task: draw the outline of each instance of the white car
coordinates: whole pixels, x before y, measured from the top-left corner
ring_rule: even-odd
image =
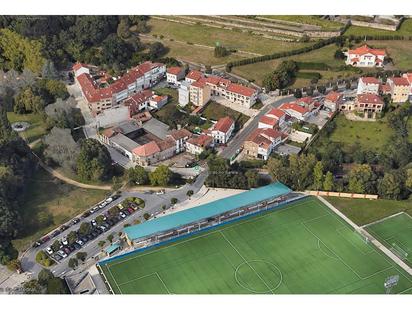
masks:
[[[99,210],[99,207],[97,206],[92,209],[94,212],[95,212]]]
[[[92,226],[96,226],[97,224],[96,220],[93,219],[91,222]]]
[[[119,214],[122,218],[126,218],[126,215],[122,212],[119,213]]]
[[[101,209],[105,207],[107,205],[106,202],[102,202],[101,205],[100,203],[98,207]]]
[[[47,247],[46,250],[46,252],[50,255],[54,252],[52,248],[51,247]]]
[[[81,240],[79,239],[75,241],[77,242],[76,243],[80,245],[81,246],[85,245],[83,244],[85,243]]]
[[[68,241],[67,238],[63,238],[62,240],[62,244],[65,246],[68,245]]]
[[[107,203],[110,203],[114,200],[112,199],[114,198],[110,197],[104,201]]]
[[[106,231],[106,227],[102,225],[103,226],[99,226],[99,227],[104,233]]]
[[[63,250],[59,250],[57,253],[63,258],[66,258],[68,256]]]

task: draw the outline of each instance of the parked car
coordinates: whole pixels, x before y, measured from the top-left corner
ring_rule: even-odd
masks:
[[[91,213],[89,212],[91,211],[87,211],[83,213],[81,217],[84,218],[88,217],[88,215],[89,217]]]
[[[59,230],[62,232],[68,229],[68,226],[64,225],[62,225]]]
[[[95,219],[94,218],[91,222],[91,223],[93,227],[97,226],[97,223]]]
[[[54,251],[53,250],[51,247],[47,247],[46,250],[46,251],[49,255],[53,254]]]
[[[63,250],[59,250],[57,253],[63,258],[66,258],[68,256]]]
[[[60,256],[60,255],[56,253],[56,254],[53,255],[53,257],[58,263],[61,259],[62,261],[62,256]]]
[[[43,243],[44,243],[50,240],[50,237],[48,236],[46,236],[42,238],[41,241]]]
[[[67,255],[71,253],[70,249],[67,247],[65,247],[61,249],[67,254]]]
[[[74,242],[81,246],[85,245],[84,244],[84,241],[83,243],[82,239],[78,239]]]
[[[126,218],[126,216],[124,212],[120,212],[119,214],[121,218],[124,218],[122,219]]]
[[[99,226],[100,229],[104,232],[108,229],[106,227],[102,225],[103,226]]]
[[[114,200],[118,199],[118,197],[119,199],[121,195],[117,194],[115,195],[113,195],[112,198]]]
[[[108,198],[104,201],[107,203],[111,203],[113,200],[113,198],[111,197]]]
[[[101,209],[105,207],[107,204],[105,202],[101,202],[103,203],[100,203],[98,207]]]
[[[68,241],[67,238],[63,238],[61,241],[61,242],[64,246],[68,245]]]
[[[93,212],[95,212],[99,210],[99,208],[100,207],[96,206],[92,208]]]
[[[39,247],[41,244],[41,242],[40,241],[36,241],[33,245],[32,247],[35,248]]]
[[[80,238],[80,240],[84,245],[88,240],[89,239],[85,236],[84,236]]]
[[[73,244],[74,250],[79,250],[81,247],[78,243],[75,243]]]
[[[55,237],[61,233],[59,230],[55,230],[51,235],[53,237]]]
[[[73,226],[74,225],[80,222],[80,219],[76,218],[75,217],[72,221]]]

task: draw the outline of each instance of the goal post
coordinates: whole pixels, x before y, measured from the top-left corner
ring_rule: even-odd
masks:
[[[397,256],[401,259],[403,260],[407,260],[408,258],[408,252],[404,249],[397,243],[392,243],[391,246],[390,250]]]

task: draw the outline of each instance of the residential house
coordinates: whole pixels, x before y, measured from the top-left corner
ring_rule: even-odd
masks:
[[[181,67],[174,66],[167,69],[166,74],[167,81],[169,84],[178,85],[179,80],[184,79],[185,77],[185,69]]]
[[[180,84],[178,90],[178,99],[179,105],[183,107],[187,105],[189,103],[190,99],[190,83],[185,80],[185,81],[180,82]]]
[[[328,108],[331,112],[334,112],[339,109],[339,104],[342,102],[343,96],[344,95],[338,92],[332,91],[325,96],[324,104],[324,107]]]
[[[374,77],[362,77],[360,78],[359,78],[357,90],[357,94],[363,94],[368,93],[375,94],[379,94],[381,82],[376,78]]]
[[[185,80],[186,81],[191,84],[199,80],[204,77],[203,73],[199,71],[193,70],[186,75]]]
[[[226,144],[229,140],[235,128],[235,121],[231,118],[227,116],[226,117],[219,119],[215,125],[210,129],[207,132],[208,135],[212,136],[215,144]]]
[[[374,118],[376,117],[376,113],[378,113],[382,112],[384,106],[384,102],[381,97],[375,94],[361,94],[356,96],[356,98],[354,107],[356,112],[364,113],[365,117],[370,117]]]
[[[409,98],[410,96],[409,100],[412,101],[412,73],[404,73],[402,76],[402,77],[407,79],[409,83],[410,87],[409,94]]]
[[[245,155],[249,157],[260,159],[267,160],[275,147],[281,143],[284,136],[281,132],[271,128],[257,128],[251,133],[245,141],[243,146]]]
[[[310,111],[311,111],[318,106],[319,106],[317,101],[315,101],[312,97],[308,96],[307,96],[305,97],[304,97],[297,99],[294,103],[306,108]]]
[[[149,90],[143,90],[131,96],[125,100],[123,104],[126,106],[129,106],[131,115],[134,115],[140,112],[140,111],[148,109],[149,105],[150,105],[150,101],[154,94],[153,91]]]
[[[278,108],[280,109],[290,116],[297,119],[301,121],[306,121],[309,116],[310,116],[310,112],[308,108],[299,105],[295,103],[284,103]]]
[[[276,108],[272,108],[269,112],[264,115],[259,119],[258,128],[264,128],[281,129],[283,128],[286,122],[286,114],[283,110]]]
[[[167,105],[168,100],[168,96],[166,95],[162,96],[154,94],[150,99],[149,102],[150,109],[157,109],[157,110],[162,108],[166,103]]]
[[[177,130],[173,130],[169,133],[167,137],[168,137],[175,142],[176,153],[179,153],[185,151],[186,147],[186,141],[190,138],[192,137],[192,133],[186,129],[182,128],[184,129]]]
[[[213,145],[213,138],[212,136],[204,135],[199,135],[201,136],[189,138],[186,142],[186,151],[190,153],[195,155],[199,155],[204,151]]]
[[[190,84],[189,93],[190,101],[193,105],[198,106],[203,106],[207,103],[208,103],[211,97],[211,91],[210,86],[206,83],[204,78],[203,78]]]
[[[73,65],[73,70],[76,78],[82,74],[90,74],[90,70],[88,66],[88,65],[78,62]]]
[[[350,65],[358,67],[383,67],[384,59],[386,56],[386,51],[382,49],[373,49],[366,45],[362,46],[352,50],[348,50],[345,54],[347,57],[346,61],[346,65]]]
[[[391,88],[391,98],[394,103],[404,103],[408,101],[411,90],[410,82],[409,82],[408,78],[404,77],[392,77],[387,79],[387,84],[389,84]]]

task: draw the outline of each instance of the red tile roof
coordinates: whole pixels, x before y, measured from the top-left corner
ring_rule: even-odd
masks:
[[[303,115],[308,112],[310,111],[306,108],[294,103],[283,103],[279,108],[283,110],[293,110]]]
[[[380,82],[377,78],[373,77],[362,77],[360,78],[364,84],[380,84]]]
[[[203,74],[199,71],[193,70],[189,72],[186,76],[186,78],[188,78],[196,81],[203,77]]]
[[[392,79],[392,81],[395,86],[410,86],[410,84],[407,78],[401,77],[391,77],[393,78],[389,78],[391,81]]]
[[[332,101],[330,102],[335,102],[335,103],[341,99],[343,95],[343,94],[340,93],[335,91],[333,91],[329,92],[325,97],[325,100]]]
[[[242,95],[247,97],[251,97],[256,91],[255,89],[238,84],[234,83],[232,83],[227,87],[227,91],[228,91]]]
[[[167,69],[167,73],[171,74],[176,75],[180,74],[184,69],[180,67],[174,66],[175,67],[171,67]]]
[[[384,104],[384,103],[380,96],[373,94],[361,94],[357,96],[358,103],[365,103],[380,104]]]
[[[191,86],[198,88],[204,88],[206,85],[206,79],[204,78],[200,78],[200,79],[192,83]]]
[[[295,103],[300,104],[298,103],[308,104],[306,105],[311,105],[313,102],[314,101],[312,97],[306,96],[308,97],[303,97],[296,100]]]
[[[272,143],[273,140],[279,137],[282,137],[282,133],[274,129],[270,128],[257,128],[250,134],[246,140],[256,144],[260,147],[267,149],[269,148]]]
[[[280,109],[276,108],[272,108],[266,115],[270,117],[274,117],[273,116],[279,119],[284,116],[285,116],[285,112]]]
[[[159,147],[155,141],[152,141],[148,143],[135,148],[134,150],[133,148],[133,153],[137,155],[142,157],[146,157],[154,154],[161,151]]]
[[[385,94],[388,93],[392,92],[391,91],[391,86],[388,84],[381,84],[379,87],[379,91],[380,91]]]
[[[85,64],[78,62],[76,62],[73,66],[72,68],[74,72],[75,71],[76,71],[84,67],[85,68],[89,67]]]
[[[186,129],[182,128],[184,129],[176,130],[172,130],[168,135],[172,137],[174,140],[178,140],[191,137],[192,135],[192,133]]]
[[[368,54],[372,54],[376,56],[381,55],[385,56],[386,55],[386,51],[383,49],[373,49],[366,45],[364,45],[355,49],[351,50],[348,51],[349,54],[361,55]]]
[[[212,143],[213,139],[211,136],[205,135],[201,135],[198,137],[193,137],[187,140],[186,143],[192,144],[203,148],[208,146]]]
[[[220,118],[217,122],[214,127],[214,131],[215,130],[222,132],[227,133],[232,125],[234,124],[234,120],[231,118],[227,116],[223,118]]]
[[[263,116],[259,119],[259,123],[262,123],[273,127],[273,126],[277,125],[278,121],[278,118],[268,117],[270,116],[265,115]]]

